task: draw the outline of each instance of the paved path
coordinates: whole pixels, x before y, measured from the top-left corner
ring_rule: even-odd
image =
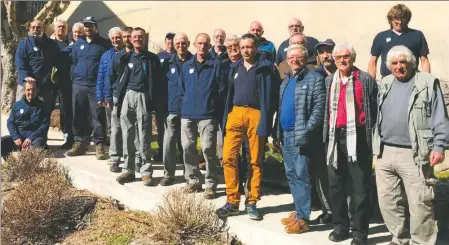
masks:
[[[181,168],[179,164],[176,173],[177,184],[170,187],[146,187],[139,181],[123,185],[118,184],[114,179],[119,175],[109,171],[109,166],[106,161],[95,160],[94,146],[90,146],[88,155],[76,157],[64,157],[64,151],[58,149],[63,141],[62,133],[49,130],[49,145],[54,155],[65,166],[69,168],[74,186],[104,196],[110,196],[121,201],[131,209],[147,211],[152,211],[168,188],[178,188],[184,185]],[[265,214],[263,221],[251,221],[246,214],[229,218],[228,223],[230,227],[230,231],[236,233],[238,238],[248,245],[329,245],[333,244],[350,245],[350,240],[339,243],[333,243],[327,239],[332,227],[323,225],[312,225],[310,232],[297,235],[290,235],[285,233],[279,220],[287,215],[293,210],[292,197],[289,193],[285,193],[269,188],[262,188],[263,196],[257,207]],[[369,244],[388,244],[391,238],[384,224],[376,222],[370,224]],[[212,201],[219,207],[225,203],[225,186],[222,178],[218,187],[218,198]],[[155,164],[154,178],[159,181],[163,175],[163,165]],[[1,135],[6,135],[6,116],[2,115]],[[313,211],[311,219],[315,218],[321,213]],[[244,209],[242,203],[240,210]],[[443,245],[443,241],[437,245]]]

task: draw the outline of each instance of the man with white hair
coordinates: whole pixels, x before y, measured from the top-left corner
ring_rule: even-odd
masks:
[[[293,18],[289,21],[288,26],[289,36],[291,37],[296,34],[299,34],[297,33],[303,34],[304,30],[304,26],[301,21],[297,18]],[[314,47],[318,44],[319,41],[315,38],[310,36],[306,36],[306,41],[309,45],[305,47],[309,50],[308,51],[309,59],[307,63],[310,64],[316,64],[316,59],[314,51]],[[291,38],[289,38],[284,41],[281,44],[278,49],[275,62],[278,65],[283,61],[286,59],[286,52],[288,48],[289,44],[289,39]]]
[[[314,144],[322,144],[319,137],[322,129],[326,96],[325,90],[324,79],[319,73],[309,70],[306,65],[308,59],[307,48],[301,45],[290,45],[287,51],[287,61],[291,69],[291,71],[283,81],[280,88],[280,98],[278,114],[276,139],[274,144],[282,143],[282,151],[286,174],[292,195],[294,200],[295,212],[291,213],[288,217],[281,220],[281,223],[286,226],[284,230],[288,233],[302,233],[309,230],[309,224],[311,209],[311,189],[312,185],[308,167],[309,163],[309,159],[315,150]]]
[[[350,181],[352,192],[352,197],[354,201],[353,238],[351,245],[362,245],[366,244],[368,233],[370,213],[371,211],[369,202],[372,170],[372,130],[377,118],[377,94],[378,90],[376,82],[369,74],[360,70],[354,66],[356,55],[354,48],[350,43],[339,43],[334,48],[332,54],[338,70],[332,75],[325,78],[327,91],[324,121],[324,142],[328,143],[327,161],[328,169],[329,191],[334,229],[329,236],[329,240],[336,242],[343,241],[349,237],[349,222],[346,186]]]
[[[307,40],[305,35],[301,33],[295,33],[297,34],[293,34],[289,39],[287,44],[290,45],[301,45],[307,48],[308,47]],[[291,69],[286,59],[279,63],[281,64],[277,64],[279,69],[279,74],[280,72],[281,79],[285,79],[287,73],[291,72]],[[314,66],[312,70],[315,69]],[[285,47],[288,48],[288,47],[289,46]]]
[[[80,38],[84,35],[84,27],[83,23],[79,22],[78,22],[74,24],[72,28],[72,39],[70,43],[70,45],[71,45],[77,41]]]
[[[261,57],[266,59],[272,62],[274,62],[274,61],[276,57],[276,50],[274,44],[263,37],[262,36],[264,33],[264,29],[262,25],[259,21],[255,21],[251,22],[250,27],[248,33],[253,34],[257,39],[257,44],[258,50],[261,55]]]
[[[376,178],[380,210],[392,237],[391,245],[398,244],[436,244],[437,230],[433,212],[434,187],[430,183],[433,177],[433,167],[444,158],[443,152],[449,147],[449,133],[448,116],[438,78],[426,72],[421,72],[416,69],[416,61],[413,52],[405,46],[393,46],[386,56],[386,65],[392,73],[381,80],[377,122],[373,138],[373,154],[377,156],[376,171]],[[410,214],[410,237],[405,226],[407,200]]]
[[[220,60],[224,60],[228,58],[227,50],[225,45],[226,35],[226,34],[224,30],[220,28],[219,28],[215,30],[214,29],[213,35],[212,37],[214,41],[214,45],[211,48],[209,52],[212,58],[219,58]]]

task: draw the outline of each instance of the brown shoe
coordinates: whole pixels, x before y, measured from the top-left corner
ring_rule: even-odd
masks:
[[[296,220],[296,212],[293,212],[289,214],[287,218],[285,218],[281,219],[281,223],[284,225],[288,225],[292,223]]]
[[[184,186],[184,188],[187,192],[191,193],[200,192],[202,191],[202,186],[199,182],[198,184],[186,184],[186,186]]]
[[[305,220],[301,219],[300,220],[296,220],[292,223],[288,225],[284,228],[285,232],[289,233],[290,234],[298,234],[306,232],[310,229],[308,224]]]
[[[147,186],[151,186],[153,182],[153,180],[152,176],[142,176],[142,179],[143,185]]]
[[[97,160],[106,160],[106,156],[104,150],[103,145],[104,144],[100,143],[96,145],[95,144],[96,156]]]
[[[206,199],[213,199],[215,198],[216,192],[214,189],[210,188],[206,188],[204,192],[204,195]]]
[[[116,181],[120,183],[121,184],[122,184],[134,181],[135,179],[135,174],[130,172],[126,172],[124,173],[123,173],[116,178]]]
[[[66,155],[69,156],[76,156],[85,155],[86,153],[86,149],[83,143],[81,142],[75,142],[70,150],[66,152]]]

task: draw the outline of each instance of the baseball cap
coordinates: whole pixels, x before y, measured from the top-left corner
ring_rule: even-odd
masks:
[[[324,45],[334,47],[335,45],[334,41],[331,39],[327,39],[324,41],[322,41],[318,43],[315,47],[315,50],[318,50],[319,47]]]
[[[93,16],[88,16],[84,18],[83,18],[81,22],[84,24],[85,23],[97,24],[97,22]]]
[[[168,32],[165,37],[166,39],[170,39],[170,40],[174,38],[175,34],[174,32]]]

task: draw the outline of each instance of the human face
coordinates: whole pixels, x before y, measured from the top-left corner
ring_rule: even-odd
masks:
[[[74,41],[76,41],[81,37],[83,36],[84,32],[82,31],[85,31],[81,28],[77,28],[79,29],[73,29],[72,32]]]
[[[293,45],[296,44],[300,45],[305,46],[305,36],[301,35],[294,35],[296,36],[292,36],[289,41],[289,45]]]
[[[226,46],[228,52],[228,56],[232,59],[237,59],[241,57],[240,50],[240,46],[238,41],[237,40],[233,40],[231,41],[227,41]]]
[[[174,46],[173,39],[167,39],[166,37],[165,42],[165,47],[167,51],[173,52],[174,50]]]
[[[260,23],[255,22],[251,24],[249,32],[250,33],[254,35],[258,38],[261,38],[263,34],[264,33],[263,28],[260,24]]]
[[[36,84],[34,83],[26,83],[25,86],[25,97],[27,101],[31,101],[33,99],[37,96],[37,91]]]
[[[393,75],[400,81],[401,81],[405,80],[409,78],[413,72],[413,66],[409,64],[408,65],[406,59],[403,55],[398,57],[393,57],[391,63],[390,69]]]
[[[306,55],[305,57],[300,49],[293,49],[295,50],[291,50],[287,55],[287,62],[291,69],[293,73],[296,73],[302,69],[305,65],[307,61]]]
[[[60,36],[65,36],[67,33],[67,29],[64,23],[58,21],[55,26],[57,35]]]
[[[240,42],[240,52],[245,61],[252,61],[255,57],[257,53],[257,48],[256,44],[252,39],[248,38],[246,39],[242,39]]]
[[[123,43],[126,43],[128,39],[132,38],[131,37],[131,32],[122,32],[122,37]]]
[[[226,36],[225,32],[224,31],[219,29],[215,31],[213,37],[214,41],[214,45],[217,46],[222,46],[224,43]]]
[[[43,23],[40,21],[33,21],[30,25],[29,32],[29,36],[32,36],[36,38],[42,37],[43,33]]]
[[[289,23],[288,28],[290,36],[291,36],[298,33],[302,33],[304,29],[304,27],[300,21],[296,19],[289,21]]]
[[[95,24],[89,23],[84,23],[84,33],[86,37],[93,37],[97,31],[97,28]]]
[[[335,64],[335,60],[333,59],[332,54],[333,47],[325,45],[321,45],[318,49],[318,56],[320,60],[321,64],[322,64],[326,67],[329,67]]]
[[[131,42],[133,45],[134,49],[141,51],[144,47],[145,38],[145,34],[144,32],[140,30],[136,30],[131,33]]]
[[[111,39],[112,45],[116,48],[121,48],[123,44],[122,40],[122,36],[121,33],[117,32],[112,32],[110,36],[110,41]]]
[[[351,57],[349,49],[345,47],[343,47],[338,50],[333,57],[335,60],[336,65],[338,70],[343,73],[346,74],[352,69],[354,60],[355,59],[351,58]]]
[[[197,37],[194,44],[198,55],[203,55],[207,54],[209,49],[210,49],[210,42],[205,35],[201,35]]]
[[[407,27],[408,23],[406,19],[397,18],[393,18],[391,22],[391,25],[394,30],[398,32],[402,32]]]
[[[188,52],[188,47],[190,46],[190,42],[188,41],[186,37],[182,36],[175,36],[174,40],[174,44],[176,51],[179,55],[182,55]]]

